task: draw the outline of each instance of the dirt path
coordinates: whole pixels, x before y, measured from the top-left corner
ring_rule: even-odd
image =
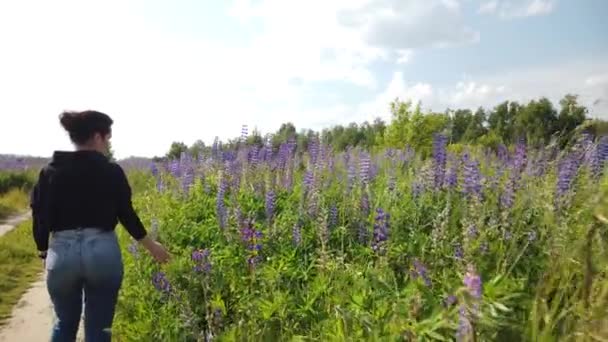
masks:
[[[31,218],[31,214],[30,212],[26,212],[9,218],[5,220],[0,220],[0,236],[4,235],[7,232],[11,230],[18,225],[23,222]]]
[[[31,286],[14,308],[11,317],[4,326],[0,327],[0,342],[28,342],[49,341],[52,327],[54,322],[54,315],[52,305],[46,288],[45,277],[45,272],[41,272],[40,278]],[[0,236],[12,229],[20,223],[30,218],[31,213],[26,213],[12,218],[0,226]],[[84,341],[83,337],[82,322],[79,332],[78,341]]]

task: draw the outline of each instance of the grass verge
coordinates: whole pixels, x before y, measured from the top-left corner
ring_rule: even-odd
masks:
[[[27,207],[29,203],[29,199],[27,193],[20,189],[13,189],[4,194],[0,195],[0,220],[4,219],[11,215],[23,210]]]
[[[0,237],[0,326],[4,325],[14,306],[25,292],[32,282],[35,280],[42,270],[42,265],[35,253],[36,248],[33,240],[31,236],[31,221],[26,221],[4,235]]]

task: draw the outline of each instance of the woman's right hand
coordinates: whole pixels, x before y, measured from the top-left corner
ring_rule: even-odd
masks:
[[[144,239],[140,240],[140,242],[148,251],[155,260],[160,263],[167,263],[170,259],[170,255],[164,247],[159,243],[146,236]]]

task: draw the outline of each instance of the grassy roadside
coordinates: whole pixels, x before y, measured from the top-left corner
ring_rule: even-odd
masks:
[[[26,209],[29,204],[28,194],[24,191],[16,188],[11,190],[4,194],[0,194],[0,221],[10,216]]]
[[[0,326],[2,326],[10,315],[12,309],[33,281],[35,280],[42,270],[42,265],[35,253],[36,249],[31,234],[31,221],[26,221],[4,235],[0,237]]]

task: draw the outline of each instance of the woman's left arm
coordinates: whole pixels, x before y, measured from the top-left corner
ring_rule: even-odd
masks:
[[[48,191],[48,180],[44,169],[40,171],[38,180],[34,186],[30,198],[30,207],[32,210],[32,222],[33,220],[32,229],[33,237],[37,246],[38,254],[41,258],[45,258],[48,247],[49,236],[48,217],[48,204],[45,199]]]

